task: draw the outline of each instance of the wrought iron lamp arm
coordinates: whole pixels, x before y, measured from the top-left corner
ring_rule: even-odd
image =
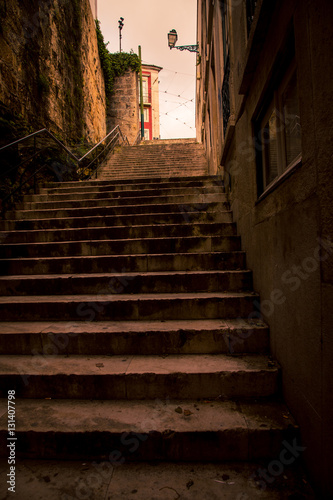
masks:
[[[199,45],[197,44],[195,45],[190,45],[176,46],[170,47],[170,49],[174,48],[179,50],[182,51],[187,50],[191,52],[199,52]]]

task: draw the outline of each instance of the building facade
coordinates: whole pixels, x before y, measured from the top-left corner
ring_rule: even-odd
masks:
[[[159,110],[159,73],[162,69],[161,67],[152,65],[143,64],[142,67],[143,93],[144,119],[144,128],[145,140],[152,140],[159,139],[160,135]]]
[[[333,1],[323,0],[198,0],[198,32],[200,63],[197,68],[197,104],[196,117],[197,139],[205,144],[211,174],[219,173],[223,177],[244,249],[247,253],[248,265],[253,271],[255,290],[260,293],[262,314],[270,327],[272,353],[282,367],[284,397],[300,427],[302,444],[306,449],[298,454],[305,463],[309,476],[322,498],[333,498],[333,433],[332,429],[333,353],[333,240],[332,180],[333,92],[332,37]]]
[[[140,88],[139,76],[135,71],[127,70],[124,74],[115,78],[113,92],[108,104],[107,111],[107,130],[109,131],[117,125],[119,125],[123,133],[127,138],[130,144],[136,142],[141,129]],[[142,65],[143,91],[144,123],[144,140],[150,140],[159,139],[160,132],[159,117],[159,84],[158,77],[159,71],[163,68],[153,65]]]

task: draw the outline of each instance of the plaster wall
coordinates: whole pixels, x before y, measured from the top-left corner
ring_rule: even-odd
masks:
[[[213,52],[216,61],[222,60],[223,48],[218,30],[219,1],[213,4],[207,0],[198,0],[198,38],[200,43],[201,61],[197,75],[197,130],[206,147],[212,173],[216,171],[213,147],[222,166],[233,213],[247,258],[248,267],[253,270],[255,290],[260,293],[262,312],[270,327],[271,351],[282,367],[284,398],[300,426],[302,441],[306,449],[301,458],[305,463],[310,477],[322,498],[332,498],[333,492],[333,434],[332,430],[333,354],[333,242],[332,166],[333,148],[333,66],[330,59],[333,49],[332,23],[333,5],[330,0],[281,0],[258,0],[252,27],[249,38],[247,32],[245,2],[229,2],[230,64],[231,68],[230,83],[231,116],[225,135],[219,132],[219,122],[212,110],[216,105],[220,82],[223,81],[223,67],[215,73],[215,86],[211,72]],[[302,135],[302,164],[265,196],[258,200],[258,179],[254,140],[254,122],[265,102],[271,83],[283,69],[282,62],[287,56],[285,46],[289,34],[293,32],[298,78],[298,89]],[[213,12],[212,28],[209,33],[209,10]]]
[[[332,107],[333,103],[332,84],[333,73],[329,58],[333,48],[331,25],[333,10],[331,1],[289,2],[280,2],[273,15],[274,23],[270,26],[253,74],[246,97],[235,92],[236,109],[240,109],[234,136],[224,163],[225,171],[232,171],[230,193],[231,206],[247,258],[248,265],[253,271],[255,289],[261,296],[263,314],[270,327],[272,353],[282,366],[284,397],[300,426],[303,444],[306,448],[303,457],[310,475],[323,498],[331,498],[333,487],[331,469],[333,462],[332,403],[333,379],[332,370],[333,348],[332,325],[333,293],[332,196],[332,158],[333,150],[331,138],[333,133]],[[294,30],[302,133],[302,165],[265,197],[258,202],[256,164],[253,152],[253,120],[263,101],[269,80],[274,72],[274,64],[282,50],[286,34],[292,25]],[[235,89],[240,87],[242,71],[236,69],[244,67],[244,51],[238,46],[235,50],[234,67]],[[233,17],[236,26],[240,19]]]
[[[97,0],[90,0],[90,3],[94,19],[97,19]]]
[[[160,135],[160,128],[159,105],[159,72],[161,68],[155,69],[157,70],[151,69],[151,75],[152,89],[151,87],[152,95],[152,129],[153,139],[159,139]]]

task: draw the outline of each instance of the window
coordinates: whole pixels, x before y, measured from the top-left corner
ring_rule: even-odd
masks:
[[[223,130],[224,137],[226,136],[227,126],[230,116],[230,67],[229,48],[230,44],[229,35],[229,24],[228,3],[226,0],[220,1],[221,12],[222,20],[222,27],[223,49],[223,63],[224,73],[222,86],[221,90],[222,106]]]
[[[223,48],[224,70],[225,71],[227,64],[229,53],[229,47],[230,43],[229,38],[229,21],[228,8],[228,4],[226,0],[222,0],[224,1],[220,1],[221,5],[222,26]]]
[[[274,92],[273,97],[264,114],[257,124],[258,135],[257,150],[259,153],[259,162],[261,179],[260,186],[261,184],[260,194],[272,184],[287,171],[300,162],[301,158],[301,131],[299,105],[297,86],[297,74],[295,64],[293,64],[280,85]]]
[[[228,122],[230,117],[230,63],[229,58],[228,56],[227,63],[225,69],[224,77],[222,87],[222,100],[223,122],[223,130],[224,136],[225,136],[227,129]]]
[[[148,78],[143,78],[142,82],[143,92],[143,103],[146,104],[150,103],[149,86],[148,82]]]
[[[150,121],[149,118],[149,110],[148,108],[144,108],[144,122],[148,122]]]
[[[250,33],[253,20],[257,2],[257,0],[246,0],[246,5],[247,25],[247,31],[248,37]]]

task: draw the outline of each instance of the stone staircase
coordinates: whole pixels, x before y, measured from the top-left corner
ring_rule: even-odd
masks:
[[[190,140],[156,140],[144,142],[136,146],[130,146],[118,148],[114,154],[110,156],[101,169],[99,178],[107,180],[158,177],[168,178],[172,176],[198,176],[207,174],[207,163],[203,146]]]
[[[0,270],[0,336],[0,394],[3,399],[0,423],[0,454],[6,454],[7,425],[6,398],[8,390],[16,390],[16,421],[17,453],[20,457],[56,459],[101,459],[118,465],[126,461],[248,461],[279,456],[284,439],[292,440],[298,429],[281,400],[280,369],[269,357],[269,331],[258,317],[258,296],[252,291],[252,280],[223,189],[218,178],[206,174],[200,146],[196,158],[191,144],[169,154],[169,146],[149,145],[122,149],[102,170],[100,180],[76,183],[48,184],[36,195],[26,196],[23,204],[1,222]],[[170,167],[171,158],[179,168]]]

